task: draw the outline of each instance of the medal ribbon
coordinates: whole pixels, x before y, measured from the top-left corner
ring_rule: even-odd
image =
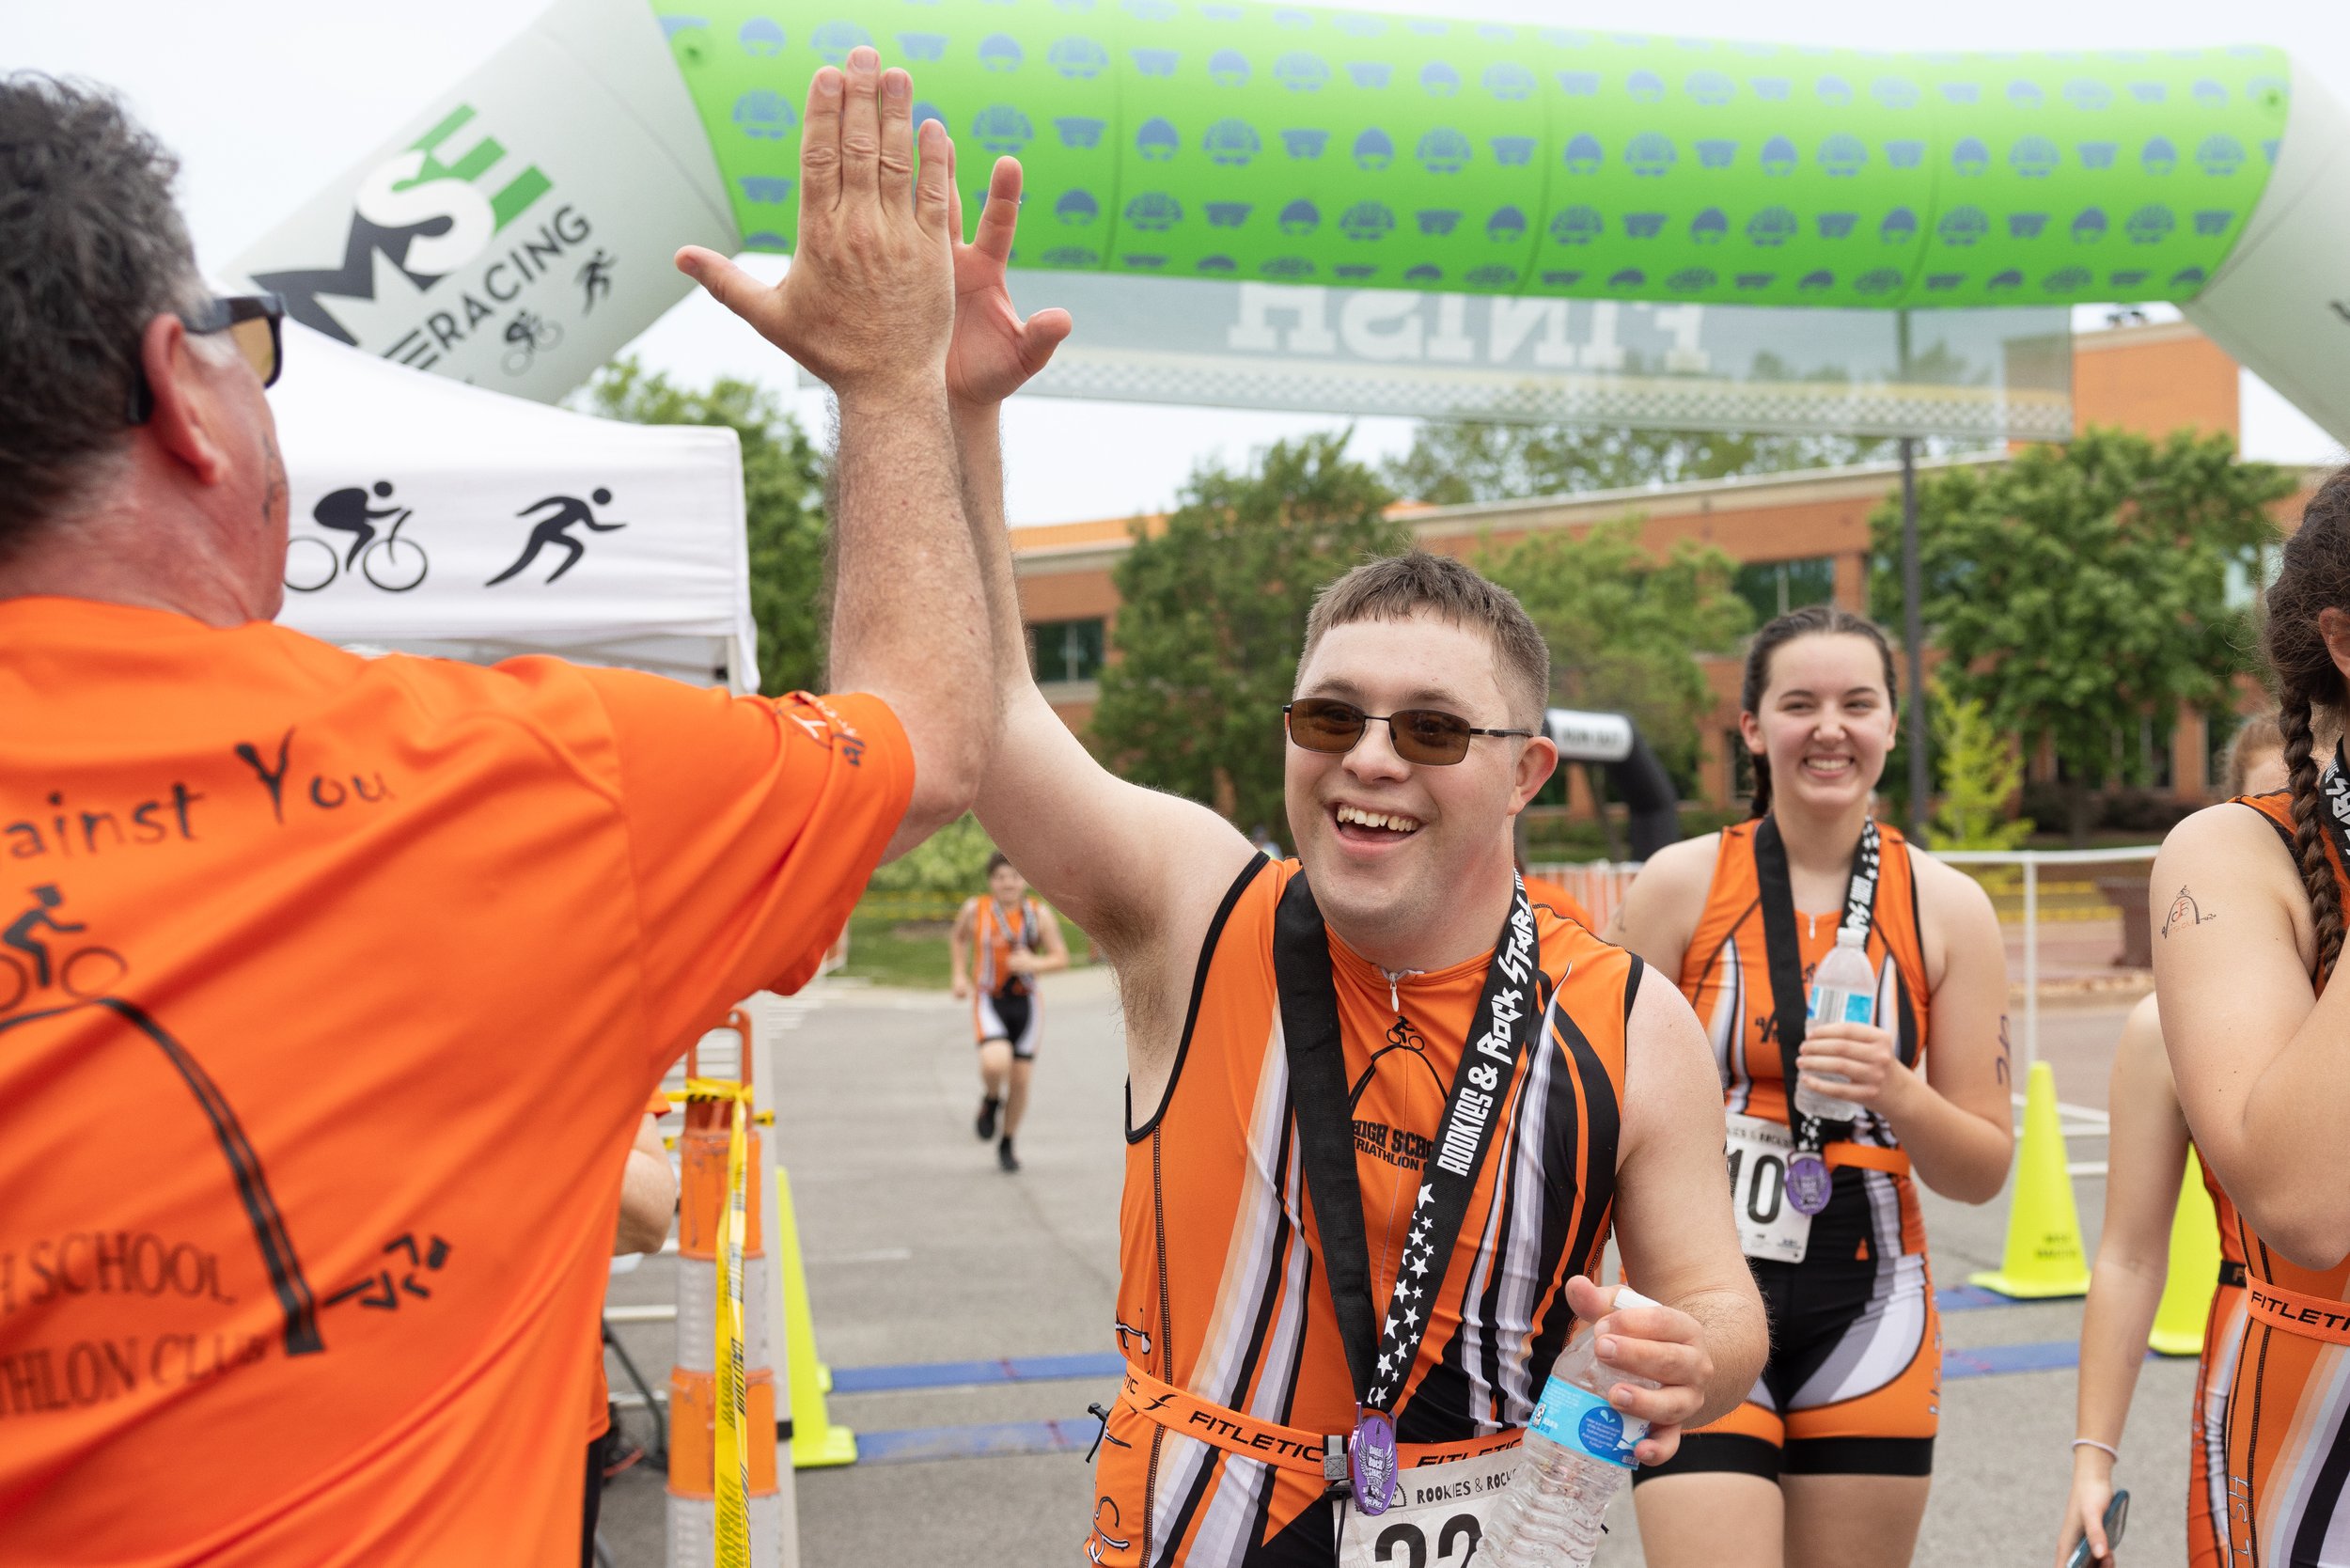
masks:
[[[1798,1152],[1817,1154],[1823,1146],[1823,1121],[1796,1109],[1797,1055],[1806,1037],[1808,1005],[1787,853],[1774,816],[1764,816],[1755,832],[1753,843],[1778,1040],[1780,1051],[1789,1126]],[[1840,930],[1857,930],[1865,941],[1871,930],[1881,863],[1881,838],[1873,818],[1865,821],[1850,874]]]
[[[1425,1332],[1519,1062],[1536,1034],[1548,999],[1530,904],[1521,881],[1514,881],[1511,908],[1495,947],[1470,1036],[1465,1041],[1383,1325],[1373,1318],[1369,1248],[1355,1155],[1337,996],[1326,929],[1303,874],[1292,879],[1277,914],[1274,957],[1301,1160],[1322,1242],[1322,1261],[1359,1404],[1386,1416],[1400,1398]]]

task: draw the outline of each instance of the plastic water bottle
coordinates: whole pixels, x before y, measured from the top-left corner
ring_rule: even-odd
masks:
[[[1850,926],[1839,929],[1835,948],[1815,969],[1809,998],[1808,1024],[1849,1023],[1872,1024],[1878,978],[1866,953],[1866,933]],[[1850,1121],[1859,1108],[1852,1103],[1819,1094],[1799,1083],[1795,1092],[1794,1105],[1803,1114],[1825,1121]],[[1819,1073],[1810,1074],[1825,1082],[1843,1083],[1847,1080],[1841,1074]]]
[[[1619,1383],[1650,1389],[1658,1384],[1598,1362],[1595,1334],[1586,1331],[1571,1341],[1559,1356],[1524,1436],[1520,1465],[1485,1534],[1477,1560],[1481,1568],[1588,1568],[1598,1546],[1606,1507],[1631,1472],[1634,1448],[1648,1431],[1648,1421],[1622,1415],[1607,1403],[1606,1391]],[[1657,1305],[1628,1287],[1619,1287],[1614,1309]]]

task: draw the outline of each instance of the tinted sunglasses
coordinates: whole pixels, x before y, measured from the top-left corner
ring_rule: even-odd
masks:
[[[267,293],[212,298],[175,313],[191,335],[205,336],[228,331],[237,348],[266,388],[274,384],[282,370],[282,321],[286,308],[281,295]],[[153,395],[142,368],[134,368],[128,413],[129,424],[142,425],[153,415]]]
[[[1473,738],[1480,735],[1533,738],[1534,730],[1475,728],[1460,716],[1435,709],[1402,710],[1389,715],[1371,714],[1352,703],[1334,698],[1301,698],[1283,707],[1290,740],[1306,750],[1342,756],[1359,743],[1370,722],[1388,724],[1393,748],[1401,759],[1418,765],[1453,765],[1465,760]]]

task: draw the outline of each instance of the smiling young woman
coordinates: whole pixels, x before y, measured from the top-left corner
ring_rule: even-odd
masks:
[[[1926,1499],[1938,1412],[1940,1343],[1915,1180],[1961,1201],[1984,1202],[2001,1187],[2012,1148],[2003,943],[1988,899],[1975,883],[1919,851],[1871,814],[1873,793],[1897,734],[1897,686],[1889,647],[1872,623],[1829,605],[1782,615],[1757,634],[1746,665],[1740,725],[1758,779],[1752,821],[1659,853],[1630,889],[1610,934],[1678,980],[1710,1034],[1725,1090],[1735,1221],[1775,1325],[1773,1355],[1745,1405],[1687,1437],[1672,1462],[1635,1473],[1648,1560],[1664,1568],[1884,1565],[1908,1562]],[[1823,961],[1839,950],[1871,978],[1840,985],[1832,1022],[1807,1020],[1807,994]]]

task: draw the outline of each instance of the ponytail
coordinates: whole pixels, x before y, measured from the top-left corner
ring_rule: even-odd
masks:
[[[2283,546],[2277,577],[2266,596],[2262,645],[2280,697],[2278,721],[2289,773],[2295,856],[2318,938],[2315,974],[2321,980],[2331,972],[2343,946],[2344,927],[2339,878],[2326,846],[2320,794],[2321,769],[2315,756],[2314,714],[2321,707],[2339,719],[2345,709],[2343,682],[2318,622],[2326,608],[2350,609],[2350,467],[2333,473],[2306,508],[2300,529]]]

